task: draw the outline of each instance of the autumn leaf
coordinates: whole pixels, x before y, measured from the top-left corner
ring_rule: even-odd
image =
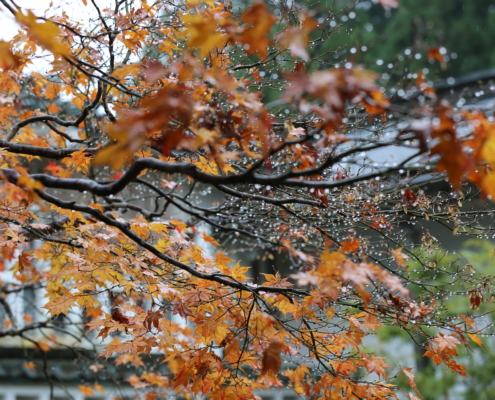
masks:
[[[15,60],[14,55],[12,50],[12,46],[10,43],[3,41],[0,40],[0,68],[4,70],[8,70],[15,65]]]
[[[267,49],[270,43],[269,39],[269,33],[276,19],[270,11],[264,2],[257,1],[244,11],[241,17],[246,25],[239,37],[238,40],[245,43],[245,49],[248,54],[253,54],[257,53],[260,59],[266,58],[267,54]]]
[[[362,102],[365,108],[365,111],[370,115],[376,115],[385,112],[390,103],[390,102],[384,95],[381,91],[377,90],[373,90],[368,93],[368,95]]]
[[[148,311],[148,313],[143,324],[148,331],[150,331],[153,327],[158,330],[160,330],[159,323],[160,319],[164,317],[162,313],[158,311],[154,312],[150,311]]]
[[[24,367],[25,367],[30,370],[32,371],[36,370],[36,365],[32,362],[24,362]]]
[[[430,60],[437,60],[440,64],[443,70],[447,67],[447,63],[445,60],[444,56],[447,52],[445,48],[443,47],[429,47],[428,50],[427,58]]]
[[[29,33],[41,47],[54,53],[69,57],[71,56],[69,47],[61,42],[59,39],[60,33],[58,26],[52,21],[43,21],[39,19],[28,9],[25,14],[19,11],[15,13],[15,17],[18,23],[25,27]]]
[[[451,335],[445,335],[440,333],[435,339],[431,340],[432,343],[436,343],[438,346],[438,354],[443,360],[448,361],[450,360],[452,356],[457,356],[458,354],[456,346],[462,344],[458,339]]]
[[[31,267],[32,263],[31,261],[33,257],[23,251],[19,256],[18,259],[18,268],[20,273],[21,273],[27,268]]]
[[[62,159],[62,163],[67,167],[75,170],[76,171],[80,171],[83,173],[87,173],[89,167],[93,158],[92,154],[87,153],[82,146],[78,151],[74,152],[68,157]]]
[[[116,309],[113,310],[112,315],[112,319],[117,322],[121,324],[129,324],[130,322],[128,318],[122,314],[120,310],[116,308]]]
[[[71,296],[67,297],[63,296],[58,296],[48,302],[43,308],[46,308],[51,315],[54,316],[61,314],[65,314],[74,306],[77,301],[77,296]]]
[[[172,303],[172,313],[180,315],[181,317],[185,319],[189,316],[194,316],[194,313],[187,306],[183,301],[178,299],[174,299]]]
[[[365,316],[363,326],[364,324],[365,329],[373,331],[376,331],[376,327],[377,328],[383,325],[376,316],[368,312]]]
[[[86,397],[94,395],[95,393],[93,388],[87,384],[83,384],[85,385],[79,385],[79,392],[83,394]]]
[[[180,4],[143,1],[96,10],[96,2],[81,0],[86,12],[74,13],[57,6],[38,16],[15,6],[21,30],[10,42],[0,41],[0,111],[3,132],[0,144],[0,269],[8,276],[0,284],[0,296],[5,308],[21,293],[34,308],[29,313],[13,304],[1,330],[18,343],[28,332],[35,348],[45,353],[61,347],[76,350],[84,343],[100,346],[101,365],[85,356],[89,374],[107,376],[106,385],[123,380],[113,373],[129,368],[128,385],[146,400],[173,396],[219,400],[255,399],[262,391],[289,385],[299,397],[338,399],[349,397],[383,400],[402,395],[387,374],[392,363],[366,344],[381,326],[399,326],[411,335],[404,335],[402,346],[426,323],[443,329],[424,344],[425,356],[462,376],[467,369],[456,360],[459,346],[483,345],[474,322],[483,301],[491,295],[490,275],[469,265],[453,276],[435,226],[490,238],[491,197],[495,197],[495,124],[489,111],[479,110],[474,98],[468,109],[458,101],[462,93],[436,93],[424,68],[400,82],[402,63],[395,65],[392,79],[369,70],[377,67],[363,46],[338,39],[357,22],[350,14],[354,1],[331,15],[348,15],[345,30],[307,2],[282,5],[263,1],[232,5],[230,0],[188,0]],[[468,318],[449,309],[448,292],[436,289],[456,283],[473,309]],[[95,382],[79,384],[80,396],[104,396],[104,387]],[[431,65],[446,59],[443,48],[425,48]],[[419,395],[411,368],[401,367],[416,400]],[[389,13],[399,5],[397,0],[374,0]],[[24,372],[40,367],[26,357]],[[414,271],[406,270],[411,252],[415,254]],[[45,320],[36,317],[42,307],[49,312]],[[408,224],[414,224],[415,239],[410,241]],[[486,221],[482,230],[471,229],[473,223]],[[426,190],[420,181],[434,175]],[[81,327],[74,337],[73,318]],[[44,68],[23,68],[31,62]],[[481,188],[483,204],[475,199]]]
[[[396,262],[397,266],[401,267],[402,268],[407,268],[407,265],[406,260],[410,258],[409,256],[403,253],[402,252],[403,248],[399,248],[391,251],[392,255],[392,256]]]
[[[279,342],[271,342],[265,350],[262,357],[262,367],[261,374],[275,374],[279,372],[282,365],[281,352],[285,347],[283,343]]]
[[[104,387],[102,385],[98,384],[94,384],[94,388],[100,392],[101,394],[105,394]]]
[[[366,356],[363,361],[364,361],[364,365],[368,372],[372,372],[376,373],[379,377],[382,377],[387,378],[387,374],[385,370],[386,369],[390,368],[390,366],[383,361],[385,360],[381,357],[371,356],[372,357]]]
[[[298,28],[292,25],[278,35],[280,46],[287,47],[290,51],[292,56],[300,58],[303,60],[308,61],[309,57],[307,50],[310,34],[318,26],[317,22],[310,17],[306,15]]]
[[[483,346],[483,341],[475,334],[468,333],[468,335],[472,341],[473,341],[481,347]]]
[[[349,238],[348,240],[341,242],[341,246],[340,250],[344,252],[348,252],[355,253],[358,251],[361,246],[361,240],[357,238]]]
[[[414,368],[402,368],[401,371],[405,374],[408,379],[409,382],[408,382],[411,387],[421,396],[421,395],[417,388],[415,381],[415,375],[410,371]]]
[[[220,246],[220,245],[215,239],[204,232],[202,234],[202,239],[206,242],[216,246]]]
[[[185,30],[181,32],[181,36],[187,38],[187,46],[191,49],[199,49],[199,55],[201,59],[204,59],[210,51],[217,47],[221,47],[227,41],[228,37],[217,29],[217,21],[214,15],[206,11],[205,12],[196,14],[186,14],[181,17],[185,27]]]
[[[472,290],[468,292],[468,294],[470,302],[471,309],[475,310],[479,309],[481,303],[483,302],[484,298],[483,294],[480,288],[475,290]]]

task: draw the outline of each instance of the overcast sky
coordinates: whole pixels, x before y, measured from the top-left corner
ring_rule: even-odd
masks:
[[[36,16],[49,15],[60,15],[62,11],[66,12],[72,20],[76,20],[80,19],[87,20],[89,13],[93,17],[97,18],[97,14],[90,0],[87,1],[88,5],[85,7],[81,0],[16,0],[16,4],[23,9],[30,9]],[[12,14],[4,7],[0,6],[0,40],[10,41],[18,31],[18,26]],[[24,72],[32,71],[36,71],[40,73],[45,73],[50,66],[49,61],[38,58],[33,60],[33,62],[27,66]],[[96,0],[96,4],[102,9],[111,4],[112,0]],[[41,55],[41,49],[37,50]]]
[[[46,14],[45,10],[49,10],[47,14],[60,14],[61,10],[65,11],[69,16],[75,18],[80,17],[88,12],[94,13],[94,8],[89,0],[87,6],[84,6],[81,0],[16,0],[16,4],[22,8],[32,10],[34,14],[40,16]],[[17,25],[14,19],[8,10],[0,6],[0,40],[9,40],[14,36],[17,31]],[[103,8],[110,3],[111,4],[109,0],[95,0],[99,7]]]

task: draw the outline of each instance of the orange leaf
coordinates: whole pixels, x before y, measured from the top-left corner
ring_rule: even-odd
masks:
[[[84,394],[85,397],[87,397],[95,394],[94,389],[88,385],[86,384],[82,385],[79,385],[79,392],[83,394]]]
[[[417,388],[415,381],[415,375],[410,372],[413,369],[411,368],[403,368],[401,371],[404,373],[409,380],[409,384],[420,396],[420,393]]]
[[[206,242],[211,243],[211,244],[216,246],[220,246],[220,244],[212,237],[208,235],[204,232],[203,231],[202,236],[203,240]]]
[[[73,296],[69,297],[60,296],[48,302],[43,308],[47,309],[49,313],[53,316],[60,314],[66,314],[70,309],[77,301],[77,296]]]
[[[268,38],[271,28],[276,21],[276,19],[270,11],[264,2],[256,2],[243,12],[242,17],[243,21],[248,25],[240,35],[239,40],[247,45],[245,50],[249,54],[253,54],[257,52],[260,59],[266,58],[267,52],[270,42]]]
[[[21,272],[22,273],[25,268],[29,268],[32,265],[31,260],[32,257],[26,253],[24,252],[22,252],[19,256],[18,260],[19,272]]]
[[[405,260],[409,259],[410,257],[402,253],[403,247],[396,249],[391,252],[394,259],[395,259],[397,266],[404,268],[407,268],[407,264]]]
[[[351,252],[356,253],[359,248],[360,248],[361,244],[361,243],[360,239],[354,238],[350,238],[347,240],[342,242],[340,250],[344,252]]]
[[[36,369],[36,365],[32,362],[24,362],[24,366],[30,370],[33,371]]]
[[[70,58],[70,48],[65,44],[61,43],[57,37],[61,34],[58,27],[53,21],[41,21],[29,9],[25,14],[16,11],[15,16],[17,22],[24,26],[28,32],[40,46],[49,51],[56,54],[60,54]]]
[[[0,41],[0,66],[3,70],[7,70],[11,68],[11,67],[15,65],[15,59],[12,51],[12,47],[10,43],[4,41]]]
[[[477,337],[477,335],[476,334],[472,334],[468,333],[468,335],[472,341],[473,341],[480,346],[483,346],[483,343],[481,339]]]

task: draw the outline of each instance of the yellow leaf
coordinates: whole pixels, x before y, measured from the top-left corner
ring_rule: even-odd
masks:
[[[70,58],[70,50],[68,46],[60,42],[57,37],[61,34],[58,27],[53,21],[44,21],[40,20],[28,9],[24,15],[22,12],[16,12],[15,17],[18,23],[25,27],[28,32],[35,41],[39,45],[46,50],[56,54],[60,54]]]
[[[223,44],[227,41],[228,36],[222,33],[217,30],[217,22],[214,15],[205,12],[200,14],[186,14],[181,17],[181,19],[186,29],[180,33],[182,37],[187,37],[187,47],[191,49],[199,49],[199,53],[200,59],[204,59],[208,54],[212,50],[216,47],[223,47]]]
[[[468,335],[472,341],[473,341],[480,346],[483,346],[483,343],[481,339],[477,337],[477,335],[476,334],[472,334],[468,333]]]
[[[10,69],[11,67],[15,65],[15,60],[14,56],[12,52],[12,47],[10,43],[4,41],[0,41],[0,67],[4,70]]]
[[[130,75],[134,77],[138,76],[137,75],[140,71],[142,67],[143,66],[139,63],[135,63],[137,64],[128,64],[118,68],[112,73],[112,76],[120,80]]]
[[[110,165],[113,170],[119,170],[123,166],[128,163],[133,159],[133,152],[127,149],[117,145],[115,146],[110,145],[105,147],[97,152],[93,160],[95,165]]]

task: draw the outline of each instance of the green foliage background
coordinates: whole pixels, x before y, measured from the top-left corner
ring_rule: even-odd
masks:
[[[349,53],[348,58],[383,71],[389,63],[393,63],[395,74],[402,75],[405,68],[413,72],[426,66],[435,75],[446,77],[450,76],[457,77],[476,71],[489,69],[495,66],[495,0],[478,0],[474,1],[458,0],[439,1],[425,0],[399,0],[400,7],[385,13],[381,6],[369,0],[355,2],[355,6],[350,5],[348,11],[337,16],[336,21],[344,27],[350,35],[335,35],[335,43],[328,44],[335,48],[336,44],[344,46],[346,43],[348,50],[354,46],[358,51],[353,55]],[[426,60],[428,48],[444,46],[447,50],[450,59],[444,70],[437,61]],[[376,64],[376,60],[384,60],[382,69]],[[418,52],[423,57],[418,60],[414,57]],[[405,54],[406,49],[412,50],[410,55]],[[362,46],[367,46],[366,51],[362,52]],[[349,13],[354,10],[355,16]]]

